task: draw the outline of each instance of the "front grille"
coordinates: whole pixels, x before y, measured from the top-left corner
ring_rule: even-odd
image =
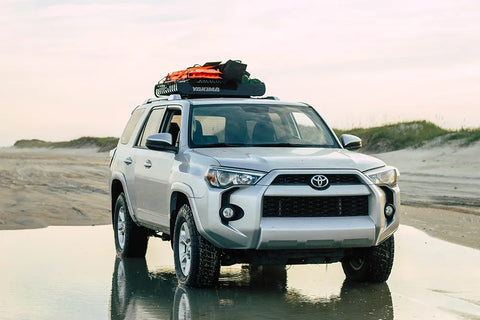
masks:
[[[368,196],[351,196],[329,197],[293,197],[265,196],[263,200],[263,217],[328,217],[351,216],[357,216],[368,215]]]
[[[272,185],[309,185],[311,178],[316,174],[280,174],[273,180]],[[353,174],[324,174],[328,179],[330,184],[361,184],[361,182],[357,176]]]

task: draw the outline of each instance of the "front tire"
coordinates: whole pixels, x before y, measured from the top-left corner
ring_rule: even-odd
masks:
[[[347,279],[352,281],[365,282],[375,282],[377,283],[384,282],[389,278],[393,264],[394,256],[394,237],[392,236],[379,245],[374,247],[357,249],[342,259],[342,266]]]
[[[199,234],[197,230],[191,210],[188,204],[184,204],[179,211],[176,220],[174,232],[174,257],[176,273],[180,284],[195,287],[213,287],[217,282],[219,277],[220,267],[220,253],[218,249]]]
[[[145,257],[148,243],[148,233],[144,228],[137,226],[135,222],[132,219],[129,212],[124,193],[121,193],[118,197],[115,205],[113,226],[114,230],[115,243],[117,254],[122,257]]]

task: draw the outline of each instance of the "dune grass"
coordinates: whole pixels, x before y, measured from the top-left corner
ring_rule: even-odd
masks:
[[[15,142],[14,146],[20,148],[72,148],[76,149],[81,148],[91,148],[89,147],[98,148],[98,152],[105,152],[115,148],[118,142],[118,138],[112,137],[83,137],[68,141],[52,142],[35,139],[29,139],[19,140]]]
[[[410,122],[404,122],[376,127],[366,128],[356,128],[347,130],[333,129],[339,138],[341,134],[352,134],[361,138],[363,142],[363,151],[368,152],[384,152],[397,150],[412,147],[418,147],[435,138],[442,137],[446,140],[463,140],[461,146],[467,146],[479,140],[480,140],[480,128],[472,129],[448,130],[440,127],[428,121],[412,121]]]
[[[480,140],[480,128],[471,129],[449,130],[440,127],[428,121],[411,121],[375,127],[365,128],[356,128],[347,130],[341,129],[333,129],[339,138],[343,134],[352,134],[361,138],[363,142],[362,152],[373,153],[384,152],[398,150],[411,147],[419,147],[432,140],[440,137],[446,141],[461,140],[460,146],[467,146],[475,142]],[[18,140],[13,146],[23,148],[84,148],[91,147],[98,148],[99,152],[104,152],[115,148],[118,142],[118,138],[112,137],[83,137],[69,141],[52,142],[35,139],[23,140]]]
[[[447,137],[447,140],[460,140],[460,139],[464,140],[462,144],[462,146],[467,146],[475,142],[480,140],[480,128],[475,128],[477,129],[461,129],[452,133],[452,134]]]

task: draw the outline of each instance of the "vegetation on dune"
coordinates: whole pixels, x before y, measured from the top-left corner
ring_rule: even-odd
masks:
[[[412,147],[418,147],[435,138],[441,137],[446,140],[463,140],[462,146],[467,146],[479,140],[480,140],[480,128],[472,129],[463,129],[454,131],[441,128],[431,122],[425,121],[413,121],[409,122],[404,122],[376,127],[366,128],[356,128],[347,130],[337,129],[333,129],[339,138],[343,134],[350,134],[355,135],[361,138],[363,142],[363,151],[371,153],[392,151]]]
[[[456,131],[447,137],[448,140],[458,140],[463,139],[464,141],[461,146],[467,146],[475,142],[480,140],[480,128],[475,128],[477,129],[463,129]]]
[[[373,153],[392,151],[412,147],[419,147],[436,138],[443,139],[440,141],[447,141],[460,140],[460,146],[467,146],[480,140],[480,128],[470,129],[450,130],[444,129],[428,121],[413,121],[368,128],[356,128],[347,130],[339,129],[333,129],[339,138],[343,134],[352,134],[361,138],[363,142],[362,152]],[[118,142],[118,138],[112,137],[82,137],[71,141],[51,142],[36,139],[22,140],[18,140],[13,146],[23,148],[98,148],[98,152],[104,152],[115,148]]]
[[[76,148],[74,149],[83,148],[98,148],[98,152],[103,152],[108,151],[116,147],[118,142],[118,138],[112,137],[83,137],[68,141],[52,142],[35,139],[19,140],[15,142],[14,146],[20,148]]]

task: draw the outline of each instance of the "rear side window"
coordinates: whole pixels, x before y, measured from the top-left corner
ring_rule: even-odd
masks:
[[[141,147],[145,147],[146,145],[146,141],[148,137],[149,136],[160,132],[160,128],[164,114],[165,114],[165,108],[155,108],[157,109],[153,109],[144,128],[142,135],[142,136],[138,145]]]
[[[121,136],[120,140],[122,144],[128,144],[132,135],[134,130],[138,123],[145,110],[146,109],[136,109],[132,114]]]

